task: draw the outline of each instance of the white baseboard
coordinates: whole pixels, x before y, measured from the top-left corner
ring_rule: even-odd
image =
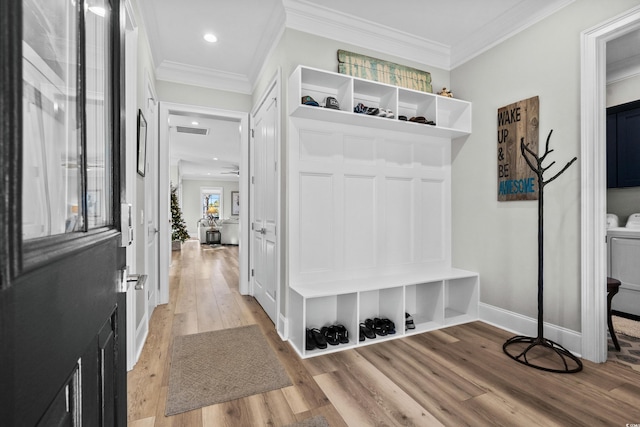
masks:
[[[479,320],[502,329],[512,332],[516,335],[530,336],[537,337],[537,319],[529,317],[497,307],[479,302]],[[544,325],[544,337],[561,345],[578,357],[580,357],[582,349],[582,334],[578,332],[545,322]]]
[[[282,313],[278,313],[278,322],[277,331],[280,337],[283,341],[288,341],[289,331],[288,317],[285,317]]]

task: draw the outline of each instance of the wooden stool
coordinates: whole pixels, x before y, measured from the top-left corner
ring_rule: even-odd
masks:
[[[620,351],[620,347],[613,327],[611,311],[611,303],[614,295],[618,293],[621,283],[619,280],[609,277],[607,279],[607,293],[608,291],[607,300],[607,316],[609,332],[615,347],[617,351]]]

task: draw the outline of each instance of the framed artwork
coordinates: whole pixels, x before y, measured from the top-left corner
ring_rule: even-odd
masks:
[[[240,209],[239,191],[233,191],[231,192],[232,200],[232,215],[239,215]]]
[[[497,133],[497,178],[498,201],[538,200],[538,186],[536,173],[528,166],[520,147],[523,143],[536,153],[538,153],[539,135],[539,97],[535,96],[503,107],[497,110],[497,120],[498,124]]]
[[[432,88],[431,75],[429,72],[401,65],[391,62],[339,49],[338,52],[338,72],[347,75],[393,85],[429,93],[432,93]]]
[[[102,208],[101,203],[101,190],[87,190],[87,200],[86,205],[87,213],[88,217],[96,218],[101,216],[102,212],[101,213]]]
[[[145,119],[141,110],[139,110],[138,119],[138,132],[137,149],[138,147],[137,156],[137,173],[142,176],[145,177],[146,161],[146,147],[147,127],[147,123]]]

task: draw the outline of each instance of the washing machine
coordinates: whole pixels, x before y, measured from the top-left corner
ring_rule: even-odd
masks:
[[[608,275],[621,281],[619,292],[613,299],[611,309],[640,316],[640,213],[635,213],[629,217],[625,227],[611,227],[607,229]]]

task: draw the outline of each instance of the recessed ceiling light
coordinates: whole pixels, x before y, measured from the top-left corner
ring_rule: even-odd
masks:
[[[213,160],[218,160],[218,158],[216,157],[214,157]]]
[[[197,125],[200,124],[196,121],[192,121],[191,124],[193,125]]]
[[[210,33],[208,33],[204,35],[204,39],[208,42],[213,43],[217,42],[217,37],[214,35]]]

